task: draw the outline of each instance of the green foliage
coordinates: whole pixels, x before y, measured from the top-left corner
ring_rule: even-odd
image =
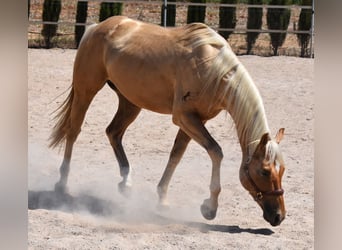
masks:
[[[102,2],[100,5],[100,9],[99,20],[100,22],[103,21],[109,17],[117,15],[121,15],[122,11],[122,8],[123,4],[121,3],[116,3]]]
[[[176,18],[176,5],[174,4],[167,4],[166,22],[166,26],[175,26]],[[161,25],[165,24],[164,23],[164,14],[165,8],[164,10],[164,5],[162,5],[161,18]]]
[[[262,27],[262,23],[263,9],[261,8],[256,8],[250,7],[249,9],[248,7],[248,12],[247,29],[261,29]],[[247,43],[247,54],[250,54],[251,50],[255,43],[258,36],[259,36],[259,32],[248,32],[246,37]],[[249,0],[247,4],[262,4],[264,0]]]
[[[310,9],[301,9],[300,16],[299,15],[298,30],[301,31],[308,31],[311,29],[312,21],[312,10]],[[309,44],[310,38],[310,34],[297,34],[298,41],[300,46],[301,46],[301,57],[303,57],[308,56],[306,52]],[[312,0],[303,0],[302,3],[304,5],[311,6],[312,4]]]
[[[43,21],[56,22],[59,20],[59,16],[61,11],[61,0],[45,0],[43,5],[43,9],[42,18]],[[43,24],[42,33],[43,36],[45,41],[46,48],[50,48],[51,46],[51,40],[56,34],[58,26],[57,24]]]
[[[200,22],[204,23],[205,20],[206,6],[188,6],[187,19],[187,23]],[[206,0],[190,0],[190,2],[195,3],[206,3]]]
[[[274,30],[287,30],[289,24],[291,12],[290,9],[276,8],[269,8],[267,12],[267,24],[269,29]],[[277,56],[278,50],[278,48],[282,45],[285,40],[286,36],[286,33],[270,33],[271,41],[271,45],[273,50],[273,54]],[[271,5],[288,5],[292,3],[292,1],[288,0],[272,0],[268,3]]]
[[[83,2],[79,1],[77,4],[76,17],[76,23],[86,23],[87,16],[88,2]],[[85,30],[85,26],[81,25],[75,25],[75,40],[77,48],[83,35]]]
[[[219,10],[219,27],[222,28],[230,28],[234,29],[236,25],[236,8],[234,7],[220,7]],[[219,34],[225,38],[226,39],[228,39],[229,35],[233,32],[231,31],[219,31]],[[221,0],[220,3],[225,4],[235,4],[239,1],[235,0]]]

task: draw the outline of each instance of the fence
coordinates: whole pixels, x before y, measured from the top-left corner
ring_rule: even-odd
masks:
[[[101,2],[123,3],[124,5],[122,14],[136,19],[166,26],[166,14],[170,5],[174,5],[177,7],[176,16],[176,26],[185,25],[188,8],[188,6],[206,6],[206,12],[205,23],[217,31],[233,31],[228,40],[234,51],[238,54],[246,54],[246,44],[245,35],[249,32],[256,32],[260,33],[253,50],[253,54],[265,56],[271,55],[270,40],[269,33],[286,33],[287,36],[284,44],[279,50],[279,55],[286,55],[299,56],[300,52],[300,47],[297,41],[296,34],[310,34],[309,56],[313,58],[314,52],[314,6],[306,6],[290,5],[286,6],[272,5],[225,4],[216,3],[219,1],[203,3],[194,3],[183,1],[173,1],[161,0],[157,1],[113,0],[80,0],[83,2],[88,2],[88,14],[86,23],[75,23],[77,1],[71,0],[66,0],[62,1],[62,11],[58,22],[42,22],[42,16],[43,0],[31,0],[31,6],[29,14],[28,43],[28,47],[43,47],[44,43],[41,34],[42,24],[58,24],[58,30],[57,35],[54,39],[55,46],[65,48],[75,48],[74,35],[74,29],[75,25],[88,25],[92,23],[98,22],[99,8]],[[272,30],[267,28],[266,19],[266,13],[269,8],[286,8],[291,10],[291,17],[288,29],[284,30]],[[219,28],[219,7],[236,7],[236,12],[237,22],[234,29],[224,28]],[[247,11],[249,7],[259,8],[263,8],[263,23],[261,29],[246,29],[247,17]],[[297,30],[297,25],[301,9],[312,9],[312,28],[308,31],[301,31]],[[164,23],[161,23],[162,13],[164,8]]]

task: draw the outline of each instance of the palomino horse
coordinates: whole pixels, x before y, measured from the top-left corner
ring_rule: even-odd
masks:
[[[194,23],[183,27],[166,28],[133,20],[126,17],[116,16],[89,27],[83,37],[75,59],[72,86],[70,93],[57,114],[58,119],[51,137],[51,148],[65,142],[64,158],[60,170],[60,178],[55,187],[56,191],[65,193],[73,145],[79,133],[87,110],[93,98],[106,83],[117,93],[119,101],[118,109],[106,132],[112,146],[120,167],[120,173],[123,179],[118,185],[121,192],[126,193],[131,187],[130,167],[122,145],[122,138],[126,129],[137,117],[142,108],[165,114],[171,114],[173,121],[179,128],[166,168],[158,185],[160,205],[166,205],[167,189],[173,173],[191,138],[205,148],[212,161],[212,173],[210,185],[210,196],[201,206],[201,212],[206,219],[214,219],[218,206],[218,197],[221,190],[220,179],[220,167],[223,156],[221,148],[204,126],[206,122],[214,117],[222,110],[228,111],[234,120],[243,155],[240,171],[240,180],[243,186],[263,209],[263,217],[273,226],[279,225],[285,217],[285,209],[281,181],[284,170],[284,164],[278,145],[284,134],[284,129],[280,129],[275,138],[271,139],[263,105],[260,95],[250,76],[231,49],[226,40],[204,24]]]

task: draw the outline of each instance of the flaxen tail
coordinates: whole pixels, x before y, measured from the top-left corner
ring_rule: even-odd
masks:
[[[54,120],[58,120],[57,121],[49,138],[51,142],[50,141],[49,147],[55,148],[56,147],[61,144],[65,142],[68,130],[70,127],[70,117],[72,104],[74,97],[74,90],[71,86],[71,90],[68,96],[56,111],[57,112],[58,112],[54,118]]]

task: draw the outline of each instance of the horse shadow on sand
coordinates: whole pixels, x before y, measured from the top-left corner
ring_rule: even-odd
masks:
[[[113,203],[87,194],[80,194],[76,196],[71,195],[67,193],[58,192],[52,191],[32,191],[28,190],[28,209],[32,210],[39,209],[55,210],[59,210],[67,212],[73,212],[82,211],[87,212],[94,215],[103,216],[109,216],[120,213],[121,208],[117,206]]]
[[[166,215],[157,212],[150,209],[141,210],[140,213],[133,215],[121,204],[98,198],[92,195],[86,194],[79,194],[75,196],[69,194],[52,191],[32,191],[28,190],[28,209],[33,210],[37,209],[56,210],[67,212],[77,212],[81,211],[86,212],[92,215],[103,217],[110,217],[119,220],[123,222],[152,223],[159,225],[164,225],[177,224],[197,229],[202,232],[205,233],[212,231],[234,234],[245,233],[260,235],[271,235],[275,232],[267,228],[260,228],[256,229],[246,228],[242,228],[236,225],[229,225],[209,224],[201,222],[188,221],[184,220],[171,218]]]

